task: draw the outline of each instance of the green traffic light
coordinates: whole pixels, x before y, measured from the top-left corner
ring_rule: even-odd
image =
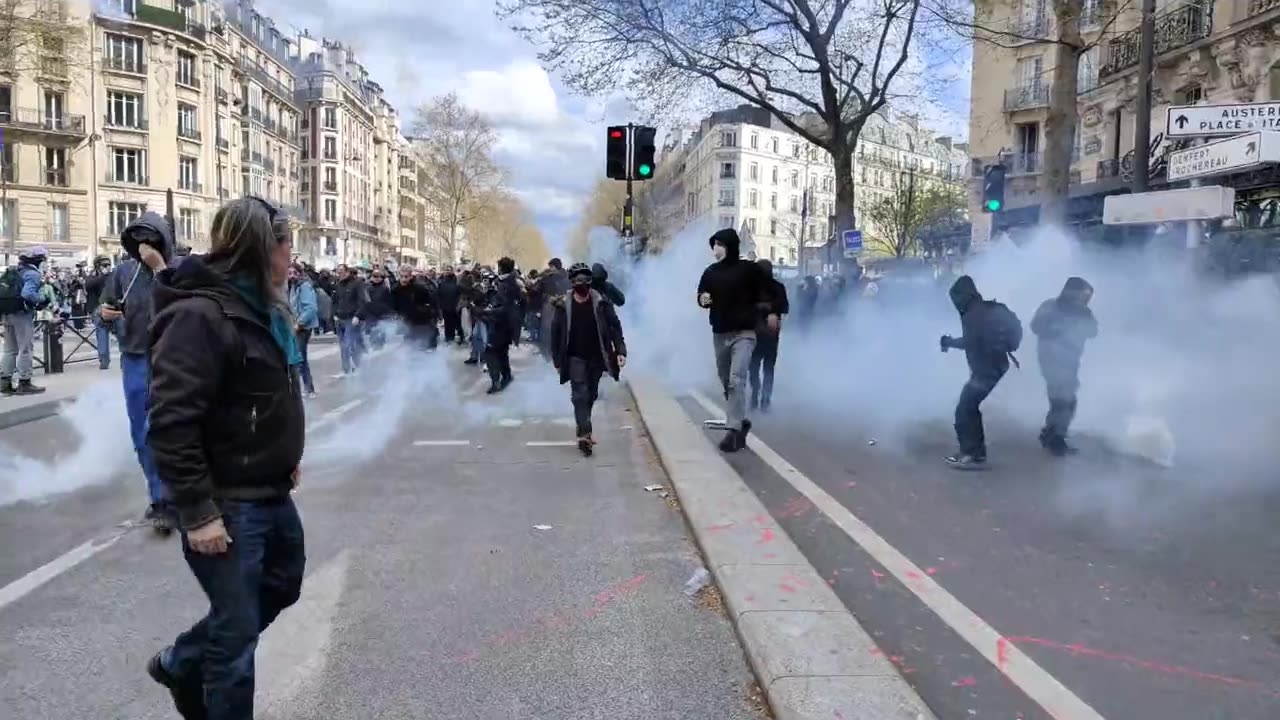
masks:
[[[991,212],[996,212],[1000,210],[1001,206],[1001,201],[994,199],[989,199],[986,204],[986,209]]]
[[[652,172],[652,167],[647,164],[641,164],[638,168],[639,175],[643,177],[649,176]]]

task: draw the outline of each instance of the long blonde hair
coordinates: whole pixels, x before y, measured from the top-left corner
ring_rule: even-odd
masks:
[[[209,264],[224,274],[245,274],[255,279],[265,306],[290,314],[288,301],[274,282],[272,275],[272,257],[277,244],[286,240],[289,232],[287,218],[271,204],[253,195],[229,201],[221,207],[214,216],[211,231],[211,251],[208,257]]]

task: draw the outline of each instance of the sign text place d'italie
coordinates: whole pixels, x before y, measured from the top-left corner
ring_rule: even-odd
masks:
[[[1226,135],[1263,130],[1280,131],[1280,103],[1263,103],[1232,105],[1172,107],[1168,110],[1167,133],[1171,136]]]

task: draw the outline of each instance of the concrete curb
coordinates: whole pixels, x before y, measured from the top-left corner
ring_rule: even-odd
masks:
[[[838,717],[884,720],[932,720],[936,718],[744,482],[704,437],[703,431],[653,378],[632,375],[627,381],[640,416],[679,499],[691,529],[715,579],[748,658],[778,720],[828,720]]]

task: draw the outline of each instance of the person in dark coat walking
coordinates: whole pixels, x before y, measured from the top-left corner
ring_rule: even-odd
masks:
[[[514,335],[520,331],[520,319],[523,305],[519,285],[514,273],[514,260],[504,256],[498,262],[498,276],[495,281],[490,303],[485,312],[488,329],[488,340],[486,350],[486,365],[492,382],[487,394],[494,394],[506,388],[513,380],[509,354]]]
[[[600,379],[606,371],[616,382],[626,362],[627,350],[621,325],[612,303],[593,287],[593,272],[585,264],[579,263],[571,267],[569,274],[572,290],[564,295],[552,299],[553,316],[550,334],[553,364],[559,372],[561,384],[570,383],[579,449],[585,455],[591,455],[595,444],[591,419],[592,409],[598,397]]]
[[[750,366],[751,408],[766,412],[770,409],[774,380],[775,368],[779,347],[781,327],[781,317],[790,313],[790,307],[785,286],[774,278],[771,261],[762,258],[756,261],[772,282],[772,301],[760,307],[756,328],[756,344],[752,354]],[[779,317],[779,322],[776,328],[771,329],[766,320],[770,314]]]
[[[974,470],[985,468],[987,460],[987,449],[980,405],[994,389],[1009,368],[1012,355],[1021,341],[1021,327],[1016,316],[1001,303],[984,299],[970,276],[964,275],[957,279],[949,291],[950,298],[960,315],[963,333],[962,337],[941,336],[940,345],[943,352],[952,349],[964,349],[971,376],[963,388],[955,410],[955,430],[959,446],[958,453],[946,458],[947,463],[958,469]]]
[[[599,262],[593,264],[591,268],[592,278],[592,288],[603,296],[617,307],[625,306],[625,294],[613,283],[609,281],[609,275],[607,269]]]
[[[393,309],[395,313],[405,325],[409,342],[426,349],[435,349],[438,341],[438,310],[435,297],[427,278],[415,278],[411,266],[400,266],[398,273],[398,282],[391,292]]]
[[[1032,332],[1037,336],[1037,352],[1040,371],[1045,381],[1049,404],[1044,427],[1040,433],[1040,441],[1043,447],[1054,455],[1063,456],[1075,451],[1066,441],[1069,428],[1076,412],[1080,365],[1086,342],[1098,335],[1098,324],[1088,305],[1094,292],[1092,286],[1081,277],[1071,277],[1066,282],[1059,296],[1045,301],[1038,309],[1031,323]]]
[[[365,283],[346,264],[337,266],[338,279],[334,286],[333,309],[339,342],[343,373],[349,375],[358,369],[363,353],[363,344],[360,335],[360,323],[366,315],[369,296]]]
[[[451,266],[446,266],[438,282],[436,295],[439,311],[442,316],[444,327],[444,334],[446,342],[455,342],[460,345],[464,344],[466,339],[462,329],[461,316],[461,302],[462,290],[459,284],[458,278]]]

